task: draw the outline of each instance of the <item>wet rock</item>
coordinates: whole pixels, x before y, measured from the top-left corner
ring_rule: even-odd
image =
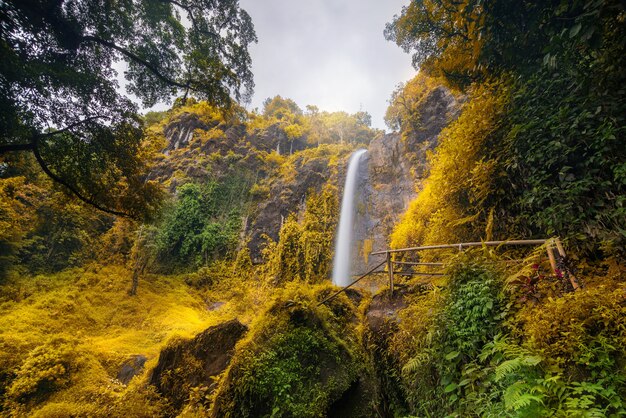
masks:
[[[345,292],[346,296],[352,301],[355,306],[358,306],[361,302],[363,298],[363,296],[362,292],[356,289],[352,288],[349,288],[345,290]]]
[[[371,355],[371,361],[377,382],[376,397],[377,411],[380,416],[398,416],[399,410],[404,410],[405,403],[400,376],[393,371],[403,368],[396,357],[391,354],[389,348],[390,338],[397,332],[399,321],[398,312],[407,306],[405,289],[397,289],[391,296],[388,290],[379,293],[373,297],[366,315],[366,330],[364,341],[366,349]]]
[[[116,377],[118,381],[126,385],[131,381],[134,376],[139,375],[143,371],[145,363],[148,359],[142,355],[133,355],[123,364],[118,373]]]
[[[254,263],[263,262],[261,251],[266,243],[265,235],[277,242],[280,229],[284,221],[290,214],[299,212],[304,206],[306,196],[311,190],[318,191],[330,178],[330,171],[328,167],[329,159],[324,157],[310,159],[298,158],[295,162],[295,175],[293,179],[287,179],[279,178],[272,184],[268,198],[259,205],[258,213],[251,223],[248,233],[251,237],[248,246]]]
[[[372,334],[377,335],[385,336],[394,328],[398,320],[397,312],[407,307],[405,296],[405,291],[399,289],[394,291],[393,297],[388,290],[381,292],[374,296],[367,311],[366,318],[368,327]]]
[[[341,398],[334,402],[330,407],[327,414],[328,418],[368,418],[376,415],[373,407],[372,400],[375,395],[375,388],[372,380],[372,376],[367,375],[354,381],[350,387],[344,393]]]
[[[214,302],[210,304],[209,303],[208,310],[211,311],[212,311],[220,309],[226,302],[220,301],[216,302]]]
[[[161,351],[158,363],[152,373],[150,384],[154,385],[159,393],[168,399],[176,409],[180,409],[188,399],[192,389],[198,387],[205,387],[208,394],[214,390],[214,382],[212,378],[223,372],[229,364],[234,352],[235,345],[246,333],[247,327],[235,319],[216,326],[211,327],[189,340],[182,340],[171,344]]]

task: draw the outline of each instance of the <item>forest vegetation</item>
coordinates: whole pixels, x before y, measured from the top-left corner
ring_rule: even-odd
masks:
[[[256,38],[250,16],[233,0],[132,1],[105,3],[90,1],[0,3],[0,351],[0,416],[15,417],[324,417],[504,416],[613,417],[626,415],[626,127],[626,10],[619,0],[519,2],[489,1],[412,0],[385,27],[385,36],[411,54],[418,74],[392,92],[385,119],[393,134],[372,128],[368,112],[330,112],[277,95],[266,100],[261,109],[247,110],[241,105],[253,86],[248,47]],[[385,244],[392,248],[475,241],[560,237],[568,254],[553,271],[543,246],[528,250],[482,247],[473,250],[397,255],[396,262],[446,262],[444,275],[430,280],[398,273],[395,293],[379,278],[328,299],[337,289],[330,280],[341,194],[349,155],[358,148],[389,145],[397,135],[417,196],[398,217]],[[118,91],[110,65],[120,59],[127,61],[130,90],[147,105],[175,97],[170,110],[140,114],[138,106]],[[443,91],[458,104],[433,143],[424,143],[432,107]],[[576,274],[578,290],[567,279]]]

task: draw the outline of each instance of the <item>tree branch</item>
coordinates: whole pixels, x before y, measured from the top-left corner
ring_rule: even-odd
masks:
[[[38,136],[43,137],[47,137],[52,136],[69,131],[74,128],[82,124],[93,121],[93,120],[102,119],[110,119],[110,117],[97,115],[98,116],[93,116],[79,121],[69,125],[59,130],[51,131],[44,134],[38,134]]]
[[[55,135],[66,132],[84,123],[99,119],[110,119],[106,116],[93,116],[79,121],[69,125],[59,130],[53,131],[43,134],[36,134],[40,137],[47,137]],[[28,142],[30,143],[10,144],[0,145],[0,156],[8,152],[21,151],[33,151],[35,147],[35,142]]]
[[[26,143],[24,144],[12,144],[0,145],[0,155],[2,155],[8,152],[33,150],[35,144],[31,143]]]
[[[38,136],[35,135],[31,144],[33,153],[37,161],[44,172],[46,174],[54,181],[64,186],[74,195],[83,202],[88,204],[103,212],[113,215],[132,218],[131,214],[106,208],[100,205],[90,198],[83,196],[83,194],[59,176],[52,172],[43,159],[38,148]]]
[[[105,40],[94,36],[89,35],[80,37],[83,42],[93,42],[113,49],[121,53],[132,60],[142,65],[152,72],[159,79],[167,84],[181,88],[187,89],[192,87],[188,84],[182,84],[162,74],[158,69],[158,68],[148,62],[137,55],[118,45],[113,42]]]
[[[189,21],[191,22],[193,28],[199,33],[207,35],[217,40],[217,46],[220,52],[225,56],[232,60],[234,59],[232,55],[225,51],[221,42],[220,43],[221,38],[219,34],[226,24],[230,24],[233,18],[233,15],[230,15],[228,19],[219,27],[219,31],[215,32],[203,29],[201,29],[198,25],[191,6],[185,5],[179,1],[175,0],[160,0],[161,2],[168,3],[172,4],[179,7],[187,12]]]
[[[172,4],[179,7],[187,12],[189,20],[196,31],[197,31],[218,39],[220,38],[219,34],[211,31],[200,29],[198,26],[191,6],[185,5],[178,1],[174,0],[160,0],[161,2],[168,3]]]

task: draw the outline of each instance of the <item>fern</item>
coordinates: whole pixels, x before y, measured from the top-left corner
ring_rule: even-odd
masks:
[[[522,367],[529,366],[534,366],[538,364],[542,361],[542,357],[538,356],[526,355],[528,356],[518,357],[505,361],[496,367],[495,374],[495,380],[500,381],[504,378],[513,373],[519,371]]]
[[[427,363],[430,357],[427,353],[421,353],[407,361],[407,363],[403,366],[402,370],[403,374],[411,374],[417,371],[423,364]]]
[[[505,407],[509,410],[518,411],[529,407],[534,403],[538,403],[543,405],[543,397],[532,393],[535,388],[524,382],[518,381],[508,387],[504,393],[504,397]]]

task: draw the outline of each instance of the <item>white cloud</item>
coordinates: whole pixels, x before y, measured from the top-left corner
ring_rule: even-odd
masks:
[[[277,94],[293,99],[302,107],[308,104],[317,105],[321,110],[355,112],[361,109],[371,112],[374,127],[384,128],[383,118],[389,96],[397,84],[411,78],[416,73],[410,64],[410,57],[394,44],[385,40],[383,36],[384,25],[391,20],[394,14],[399,14],[403,5],[408,4],[408,0],[312,0],[308,2],[289,0],[240,0],[240,5],[250,13],[260,42],[251,48],[256,89],[251,108],[262,106],[262,101]]]

